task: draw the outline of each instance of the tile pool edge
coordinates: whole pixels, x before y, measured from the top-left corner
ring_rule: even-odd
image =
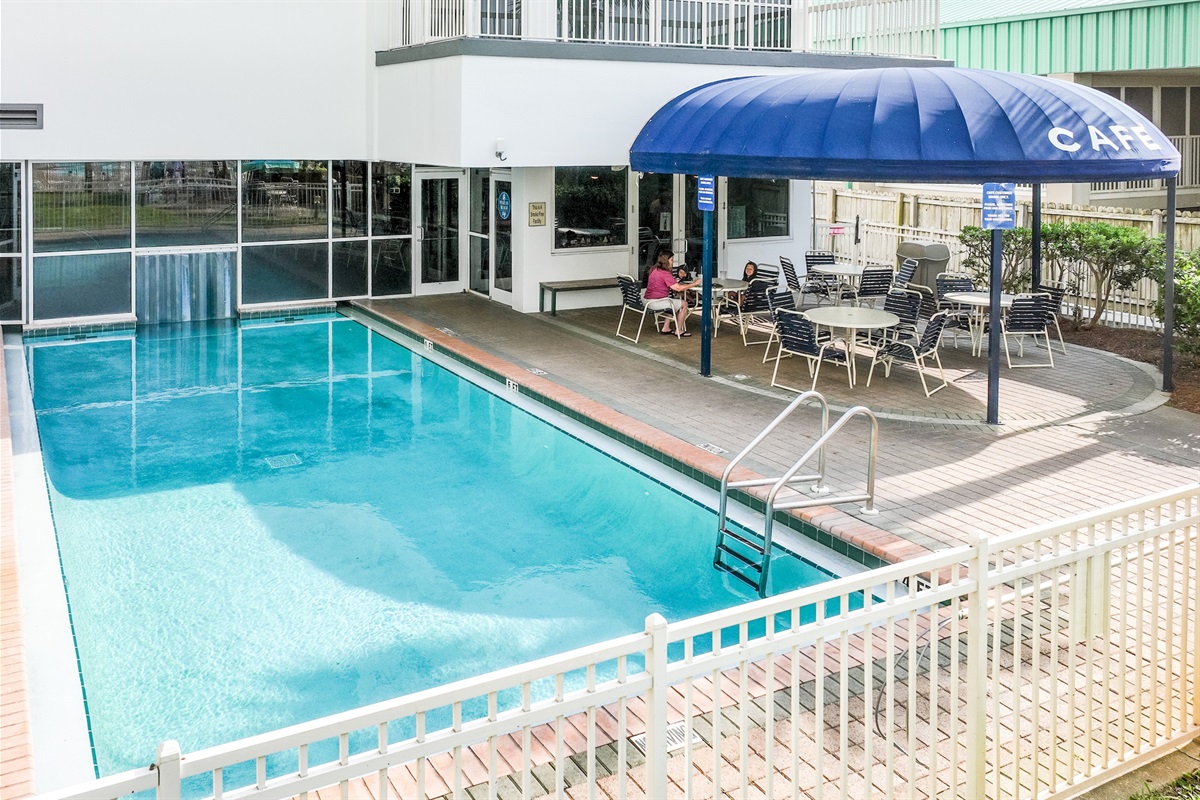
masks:
[[[350,301],[349,307],[386,325],[414,341],[483,374],[518,393],[591,428],[716,491],[727,460],[520,367],[494,355],[456,336],[415,319],[396,309],[394,301]],[[871,569],[927,554],[929,550],[829,505],[776,514],[776,522]],[[733,491],[732,498],[761,514],[765,504],[759,495]],[[741,467],[734,475],[738,480],[763,476]]]
[[[73,634],[70,627],[68,609],[27,373],[24,348],[19,334],[4,335],[4,345],[5,397],[12,455],[7,471],[0,479],[11,481],[14,501],[12,511],[21,604],[22,641],[27,683],[26,706],[35,791],[44,792],[95,779],[96,773]]]

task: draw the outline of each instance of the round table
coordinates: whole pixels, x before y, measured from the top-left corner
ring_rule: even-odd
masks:
[[[842,301],[842,289],[847,283],[851,288],[856,288],[863,274],[864,266],[844,263],[814,265],[810,268],[810,272],[817,272],[845,279],[845,283],[840,280],[837,284],[837,294],[835,301],[839,306]]]
[[[713,330],[715,336],[720,324],[720,311],[729,301],[726,293],[738,293],[743,291],[749,286],[748,282],[739,279],[725,278],[714,278],[712,285],[713,298],[712,296]],[[689,305],[689,315],[702,315],[701,298],[703,284],[686,290],[695,295],[695,302]]]
[[[970,315],[968,319],[970,336],[972,343],[972,355],[977,356],[981,355],[983,339],[984,324],[986,321],[984,312],[990,308],[991,302],[990,291],[972,291],[970,292],[948,292],[942,298],[948,302],[970,307]],[[1017,295],[1002,292],[1000,296],[1001,309],[1009,308]]]
[[[850,362],[851,387],[856,380],[856,368],[852,348],[855,343],[858,330],[871,330],[891,327],[899,324],[900,319],[896,314],[872,308],[851,306],[825,306],[804,311],[803,315],[815,325],[848,330],[849,336],[847,345]]]

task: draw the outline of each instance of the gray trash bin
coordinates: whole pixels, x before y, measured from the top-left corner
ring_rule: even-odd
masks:
[[[931,288],[935,286],[936,275],[945,271],[950,258],[950,250],[944,243],[927,240],[904,240],[898,245],[897,254],[897,266],[902,259],[910,258],[915,259],[919,262],[911,283]]]

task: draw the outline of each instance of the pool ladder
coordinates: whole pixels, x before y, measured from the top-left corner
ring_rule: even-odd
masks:
[[[714,568],[727,572],[756,589],[760,597],[766,596],[771,555],[774,517],[777,511],[818,506],[865,502],[860,512],[870,515],[878,513],[874,508],[874,490],[879,421],[866,406],[853,406],[830,426],[828,401],[817,391],[806,391],[799,395],[740,452],[730,460],[722,475],[719,499],[718,535],[713,562]],[[730,477],[740,462],[771,435],[773,431],[797,409],[810,400],[821,407],[821,433],[813,445],[781,476],[751,479],[731,482]],[[871,426],[865,492],[827,497],[829,490],[825,485],[826,467],[825,444],[852,419],[859,416],[866,416]],[[765,519],[762,533],[747,530],[735,531],[730,528],[727,512],[729,490],[768,486],[764,512]],[[797,491],[793,485],[816,480],[811,489],[819,497],[781,500],[778,495],[785,489]],[[817,472],[809,474],[797,474],[815,456],[817,460]]]

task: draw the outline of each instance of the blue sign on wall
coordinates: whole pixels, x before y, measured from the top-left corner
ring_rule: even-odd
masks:
[[[497,197],[497,211],[498,215],[501,220],[509,220],[511,213],[511,199],[509,193],[505,191],[501,191]]]
[[[715,207],[715,180],[713,176],[698,176],[698,184],[697,205],[699,210],[704,211],[713,211]]]
[[[986,230],[1007,230],[1014,229],[1016,224],[1016,196],[1014,183],[984,183],[983,188],[982,213],[982,228]]]

